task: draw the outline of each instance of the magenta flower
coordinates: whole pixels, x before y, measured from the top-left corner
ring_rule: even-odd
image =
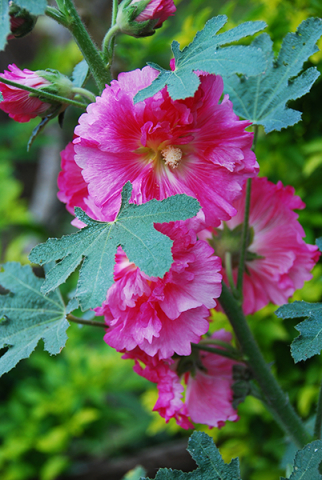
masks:
[[[91,218],[103,221],[105,220],[97,206],[94,204],[93,199],[89,197],[87,184],[85,182],[82,176],[80,167],[74,162],[74,145],[70,142],[61,153],[61,167],[62,169],[58,176],[58,182],[59,191],[57,195],[60,201],[66,203],[66,207],[69,212],[74,215],[75,206],[82,208]],[[72,222],[73,225],[79,228],[85,227],[83,223],[76,218]]]
[[[148,380],[157,384],[159,396],[153,410],[158,412],[167,422],[173,417],[182,428],[193,428],[193,422],[221,428],[227,420],[238,421],[237,411],[232,407],[233,395],[232,388],[233,380],[232,369],[236,362],[228,358],[215,354],[201,351],[192,371],[186,373],[182,376],[186,385],[186,391],[176,370],[178,366],[178,360],[168,359],[160,360],[155,357],[150,357],[138,348],[126,354],[122,358],[135,359],[134,371]],[[211,337],[227,342],[231,341],[231,333],[221,330],[214,333]]]
[[[51,104],[44,102],[37,98],[30,96],[29,92],[0,82],[0,91],[3,96],[3,100],[0,104],[0,108],[10,115],[8,116],[18,122],[27,122],[31,119],[44,114],[51,106]],[[23,71],[13,64],[8,66],[9,71],[5,71],[0,77],[19,83],[23,85],[38,89],[43,86],[50,85],[50,82],[41,77],[35,72],[25,69]]]
[[[118,351],[130,351],[138,347],[147,354],[162,359],[171,357],[175,352],[179,355],[189,355],[191,351],[191,342],[198,342],[201,336],[208,331],[209,309],[214,307],[221,292],[221,263],[218,257],[213,256],[213,250],[205,241],[198,241],[194,230],[188,230],[183,222],[173,222],[166,224],[156,224],[157,230],[174,240],[172,249],[173,263],[169,271],[161,278],[148,277],[129,261],[120,246],[117,253],[114,274],[115,283],[108,290],[106,300],[100,308],[95,309],[98,315],[104,315],[108,328],[104,340]]]
[[[320,256],[317,246],[306,244],[303,239],[305,234],[293,209],[302,209],[306,207],[299,197],[294,195],[294,188],[290,186],[284,187],[280,181],[276,185],[264,178],[255,178],[252,182],[250,214],[249,220],[250,230],[250,238],[246,260],[246,267],[243,280],[243,309],[245,314],[250,314],[255,312],[271,302],[277,305],[285,304],[295,291],[303,287],[304,282],[312,278],[311,271]],[[243,222],[245,195],[235,203],[238,214],[216,230],[208,229],[198,233],[198,237],[209,241],[216,251],[217,255],[221,256],[224,264],[225,260],[225,251],[229,250],[232,255],[233,276],[236,281],[237,275],[238,254],[240,246],[241,225]],[[225,269],[223,267],[223,277],[227,280]]]
[[[165,87],[151,98],[134,105],[133,97],[141,89],[149,85],[159,72],[149,67],[142,69],[120,74],[118,80],[111,83],[80,118],[79,123],[75,130],[78,137],[75,141],[75,161],[81,167],[83,177],[88,186],[89,195],[104,214],[105,218],[113,219],[120,208],[122,186],[129,180],[133,185],[132,202],[141,204],[153,198],[161,200],[175,194],[184,193],[198,199],[204,212],[207,224],[219,225],[220,220],[229,220],[237,212],[232,202],[240,196],[244,179],[256,175],[259,166],[251,149],[253,134],[244,131],[249,122],[239,120],[233,112],[232,105],[226,95],[222,103],[218,103],[223,91],[223,82],[221,77],[213,75],[200,75],[201,84],[194,97],[175,101],[170,98]]]
[[[172,16],[176,10],[173,0],[123,0],[119,6],[116,24],[121,32],[136,37],[150,36],[154,33],[156,28],[160,28],[165,20],[170,16]]]
[[[172,0],[149,0],[143,11],[135,18],[135,22],[143,22],[147,20],[153,20],[157,22],[154,26],[154,28],[161,28],[162,24],[167,18],[175,13],[176,8]],[[130,5],[135,5],[139,6],[142,0],[132,0]]]

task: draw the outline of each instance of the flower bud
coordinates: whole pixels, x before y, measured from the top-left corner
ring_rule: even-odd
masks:
[[[37,21],[37,17],[32,15],[26,10],[19,7],[9,2],[9,14],[10,18],[11,34],[9,34],[8,39],[18,38],[22,37],[26,35],[32,31]]]
[[[54,112],[59,113],[65,109],[66,105],[55,102],[49,102],[23,89],[0,82],[0,92],[2,93],[3,99],[0,104],[0,108],[7,113],[14,120],[20,122],[28,122],[29,120],[38,116],[45,117]],[[38,90],[72,99],[74,95],[72,91],[73,84],[67,77],[56,71],[52,70],[42,70],[34,72],[27,69],[21,70],[13,64],[8,66],[9,71],[5,71],[0,77],[16,82],[22,85],[34,88]]]
[[[153,35],[156,28],[160,28],[162,24],[168,17],[173,15],[176,10],[173,0],[123,0],[119,6],[117,18],[116,22],[121,32],[136,37],[143,37]]]

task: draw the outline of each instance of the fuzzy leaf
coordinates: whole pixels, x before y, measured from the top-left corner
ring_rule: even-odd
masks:
[[[295,458],[293,471],[288,480],[322,480],[322,476],[319,471],[319,466],[322,461],[322,440],[316,440],[297,452]],[[280,480],[286,480],[288,479],[282,478]]]
[[[51,354],[58,354],[64,346],[67,339],[66,330],[69,325],[65,317],[65,309],[60,294],[57,290],[44,297],[40,290],[44,280],[34,276],[30,265],[22,266],[14,261],[3,265],[4,271],[0,272],[0,285],[10,293],[0,294],[0,317],[5,319],[0,324],[0,348],[9,347],[8,351],[0,358],[0,376],[13,368],[21,359],[28,358],[37,345],[40,339],[44,339],[44,348]]]
[[[322,303],[309,303],[302,301],[296,301],[292,303],[284,305],[275,312],[278,317],[283,319],[292,318],[296,318],[307,317],[304,321],[294,327],[301,333],[291,344],[291,353],[296,363],[302,360],[306,360],[311,357],[321,352],[322,348]]]
[[[7,37],[11,30],[10,28],[9,11],[9,5],[8,0],[0,0],[0,50],[4,50],[5,47],[7,43]]]
[[[257,75],[265,70],[265,59],[259,47],[235,46],[219,48],[223,45],[237,41],[264,29],[266,25],[263,21],[246,22],[226,32],[216,35],[227,21],[226,15],[220,15],[209,20],[202,31],[198,32],[192,42],[181,51],[178,42],[173,42],[171,46],[175,59],[175,71],[166,70],[154,64],[148,64],[161,72],[150,86],[140,91],[134,98],[135,104],[153,95],[167,85],[169,94],[174,100],[193,96],[199,85],[200,81],[194,71],[198,70],[226,76],[236,73],[248,75]]]
[[[149,276],[162,277],[169,269],[173,260],[171,253],[172,241],[166,236],[154,229],[153,224],[187,219],[196,215],[201,206],[196,199],[183,195],[172,196],[162,201],[153,200],[141,205],[129,204],[132,190],[132,185],[128,182],[122,189],[122,203],[118,216],[114,222],[99,222],[90,218],[79,208],[74,209],[77,217],[88,226],[75,234],[65,236],[60,239],[49,239],[46,243],[36,246],[31,252],[29,257],[31,261],[42,265],[54,260],[61,260],[48,273],[42,289],[43,293],[48,293],[66,280],[70,274],[74,271],[84,258],[80,273],[76,296],[83,310],[94,308],[102,304],[105,299],[108,288],[113,284],[113,269],[115,261],[115,251],[120,244],[130,260]]]
[[[252,78],[233,76],[224,79],[225,90],[233,104],[235,113],[239,116],[250,121],[256,125],[263,125],[267,133],[296,124],[301,118],[301,113],[297,111],[287,107],[287,101],[299,98],[308,92],[320,74],[315,67],[309,68],[299,75],[305,61],[318,50],[316,43],[322,34],[322,20],[318,18],[309,18],[301,23],[296,33],[288,33],[284,39],[278,57],[275,61],[271,38],[266,34],[259,35],[252,43],[253,47],[261,49],[267,61],[267,67],[264,73]]]
[[[14,4],[22,8],[27,10],[29,12],[34,15],[39,15],[44,14],[45,10],[47,6],[47,0],[14,0]]]
[[[73,84],[77,87],[82,87],[84,84],[86,80],[87,76],[89,72],[89,68],[87,63],[84,59],[76,65],[73,71],[72,76],[72,80]]]
[[[194,432],[190,437],[187,450],[198,465],[197,469],[191,472],[187,473],[177,470],[175,470],[164,468],[158,470],[155,480],[241,480],[239,469],[239,463],[238,459],[233,459],[230,464],[227,464],[223,461],[218,449],[213,443],[213,439],[203,432]],[[151,480],[147,478],[143,480]]]

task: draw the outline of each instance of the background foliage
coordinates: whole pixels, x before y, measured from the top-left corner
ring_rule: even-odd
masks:
[[[2,480],[23,480],[28,479],[53,480],[62,472],[72,472],[87,458],[124,455],[149,445],[186,434],[172,421],[166,426],[158,414],[150,413],[157,396],[155,387],[133,373],[130,361],[124,361],[102,341],[102,331],[70,325],[67,346],[59,357],[51,357],[39,346],[33,355],[0,380],[0,475]],[[53,234],[57,236],[75,230],[69,225],[70,217],[55,199],[44,219],[32,206],[36,190],[40,184],[37,177],[44,153],[53,150],[58,142],[62,150],[71,137],[79,113],[71,108],[67,111],[63,132],[50,127],[37,139],[29,153],[24,150],[30,134],[37,121],[18,125],[1,114],[0,142],[0,249],[2,261],[12,260],[26,262],[27,255],[33,246]],[[117,42],[114,76],[120,71],[143,67],[147,61],[153,61],[167,69],[171,53],[170,42],[175,39],[183,46],[188,44],[209,18],[219,14],[228,14],[227,30],[246,20],[265,20],[268,24],[267,31],[273,40],[275,52],[279,50],[283,37],[290,31],[295,31],[299,23],[310,16],[322,16],[322,3],[318,0],[233,0],[226,2],[210,0],[177,0],[178,12],[154,36],[143,39],[119,36]],[[299,215],[309,243],[322,234],[322,194],[321,187],[322,163],[321,116],[317,106],[322,104],[322,80],[318,79],[309,95],[289,105],[303,112],[303,121],[291,128],[267,135],[260,129],[256,153],[261,169],[261,175],[294,186],[308,208]],[[248,397],[239,408],[240,420],[236,423],[228,423],[222,430],[201,428],[213,437],[225,462],[239,455],[241,462],[241,475],[244,480],[274,480],[285,473],[285,466],[292,460],[283,454],[292,451],[260,401],[253,397]],[[272,367],[299,413],[310,421],[317,398],[321,379],[321,361],[319,355],[294,366],[289,346],[298,333],[293,327],[298,321],[278,319],[274,314],[275,307],[268,306],[250,319],[252,328],[268,362],[273,362]],[[82,56],[73,42],[45,18],[40,18],[32,34],[24,40],[12,40],[0,58],[1,71],[14,62],[22,68],[56,68],[69,75]],[[96,2],[79,1],[79,7],[95,40],[100,42],[108,23],[108,1],[104,15],[94,16],[98,9]],[[313,278],[293,299],[311,302],[322,300],[322,267],[317,265]],[[230,328],[223,314],[215,313],[211,329]],[[318,52],[307,63],[307,67],[316,66],[322,73],[322,53]],[[63,289],[64,295],[77,285],[73,275]]]

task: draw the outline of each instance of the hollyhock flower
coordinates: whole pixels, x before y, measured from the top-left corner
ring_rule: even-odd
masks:
[[[250,238],[247,250],[245,269],[243,280],[243,309],[245,314],[250,314],[255,312],[271,302],[277,305],[285,304],[295,291],[303,287],[304,281],[312,279],[311,271],[320,256],[317,246],[306,244],[303,239],[305,234],[293,209],[302,209],[306,206],[299,197],[294,195],[294,188],[290,186],[284,187],[280,181],[276,185],[264,178],[255,178],[252,182],[249,223],[250,229]],[[204,239],[208,239],[209,243],[216,248],[216,253],[225,261],[225,252],[229,250],[232,256],[233,277],[236,282],[241,234],[241,226],[243,222],[246,186],[244,186],[244,195],[234,204],[238,212],[235,217],[222,225],[220,229],[207,229],[199,232],[198,237]],[[223,274],[226,281],[226,272],[223,268]]]
[[[21,8],[13,4],[10,0],[9,5],[9,10],[10,26],[11,34],[6,38],[10,39],[23,37],[32,31],[35,25],[37,20],[36,16],[32,15],[26,10]]]
[[[147,354],[162,359],[171,357],[175,352],[179,355],[189,355],[191,351],[191,342],[198,342],[201,336],[208,331],[209,309],[214,307],[221,292],[221,263],[218,257],[213,256],[213,250],[205,241],[197,241],[195,230],[188,230],[183,222],[172,222],[167,224],[155,224],[157,230],[171,238],[174,242],[172,247],[173,263],[169,271],[161,278],[149,277],[128,260],[121,247],[118,248],[114,273],[115,283],[108,289],[106,300],[100,308],[95,309],[97,315],[104,315],[106,323],[109,327],[104,338],[107,344],[119,351],[130,351],[138,347]]]
[[[0,104],[0,108],[10,115],[8,116],[18,122],[27,122],[31,119],[39,116],[43,117],[57,110],[60,104],[47,103],[34,96],[29,92],[20,88],[8,85],[0,81],[0,92],[2,93],[3,99]],[[74,96],[71,90],[73,85],[68,78],[58,72],[50,71],[38,71],[34,72],[27,69],[21,70],[13,64],[8,66],[9,71],[5,71],[0,77],[13,81],[25,86],[34,88],[40,91],[46,89],[52,93],[70,98]]]
[[[184,193],[198,199],[202,207],[207,224],[219,225],[220,220],[227,220],[237,213],[232,203],[241,193],[243,181],[257,173],[258,165],[251,149],[253,134],[244,131],[249,122],[239,120],[233,112],[232,105],[227,96],[218,104],[223,91],[222,77],[199,73],[201,84],[194,97],[174,101],[169,96],[166,87],[152,97],[134,105],[133,98],[138,91],[147,86],[157,77],[158,72],[149,66],[139,70],[120,74],[117,81],[113,81],[81,117],[75,131],[78,137],[74,141],[76,162],[82,170],[83,177],[88,186],[89,194],[110,220],[114,219],[120,207],[122,186],[129,180],[133,186],[131,201],[140,204],[154,198],[160,200],[179,193]]]
[[[192,422],[205,424],[211,427],[222,427],[227,420],[238,421],[237,411],[232,407],[233,394],[232,390],[233,376],[233,367],[237,362],[228,358],[208,352],[194,352],[190,361],[192,370],[181,375],[177,373],[179,361],[170,358],[162,360],[147,355],[138,348],[126,354],[122,358],[130,358],[135,360],[134,371],[148,380],[157,384],[159,395],[153,410],[158,412],[167,422],[173,417],[182,428],[193,428]],[[227,342],[231,342],[231,334],[223,330],[213,333],[212,338]],[[181,380],[186,384],[185,399],[183,399],[185,389]]]
[[[66,203],[66,207],[69,212],[74,215],[75,205],[83,209],[92,219],[105,221],[99,210],[94,203],[92,198],[89,197],[87,185],[82,176],[80,167],[74,162],[74,147],[73,143],[69,143],[61,153],[61,167],[62,169],[58,176],[58,182],[59,191],[57,195],[60,201]],[[84,226],[83,222],[82,222],[76,218],[70,223],[79,228],[85,227]]]
[[[173,0],[123,0],[119,6],[116,24],[121,32],[136,37],[140,37],[149,36],[153,34],[156,28],[160,28],[165,20],[170,16],[172,16],[176,10]]]

